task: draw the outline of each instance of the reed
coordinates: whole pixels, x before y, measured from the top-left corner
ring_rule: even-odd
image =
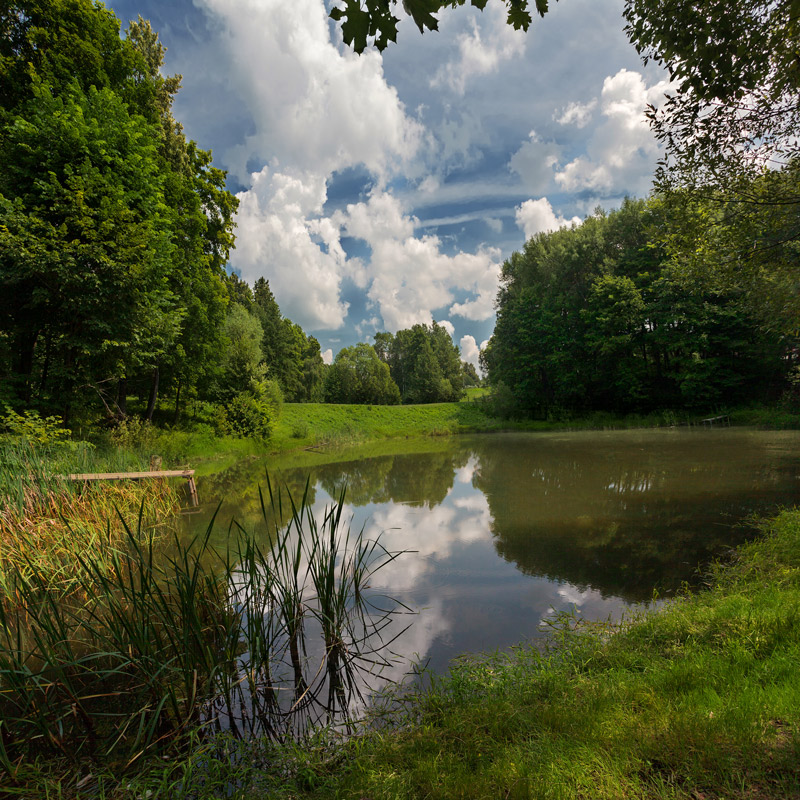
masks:
[[[175,485],[165,481],[80,484],[67,481],[58,476],[72,472],[107,471],[123,461],[128,468],[129,460],[112,451],[98,455],[90,444],[71,442],[49,446],[37,445],[24,438],[0,437],[0,593],[14,593],[12,577],[18,574],[36,573],[40,578],[60,584],[63,590],[72,581],[76,559],[90,553],[101,554],[125,544],[127,533],[121,517],[134,518],[142,510],[143,516],[136,529],[153,532],[160,531],[166,536],[173,527],[180,504],[180,491]]]
[[[215,519],[202,535],[187,543],[174,535],[168,543],[146,528],[143,509],[133,525],[118,514],[124,538],[101,554],[91,549],[76,554],[69,586],[40,573],[26,553],[6,563],[6,584],[15,588],[0,598],[0,770],[8,782],[19,787],[31,782],[31,764],[48,764],[61,788],[87,764],[118,779],[142,767],[152,755],[182,752],[199,737],[209,743],[217,737],[287,742],[323,726],[348,727],[363,707],[363,695],[384,666],[392,619],[401,606],[367,591],[372,574],[398,556],[350,531],[343,520],[344,492],[318,516],[308,503],[308,487],[299,502],[272,487],[260,499],[265,521],[285,519],[283,509],[289,504],[289,525],[272,524],[270,539],[260,541],[232,522],[227,550],[212,548]]]

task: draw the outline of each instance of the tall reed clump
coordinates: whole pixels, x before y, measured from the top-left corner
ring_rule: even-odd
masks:
[[[372,574],[398,556],[342,525],[343,494],[317,519],[308,502],[308,488],[298,504],[288,497],[292,517],[285,528],[272,527],[271,541],[259,542],[232,523],[230,547],[223,553],[211,547],[214,520],[204,534],[187,543],[176,537],[168,548],[159,546],[139,528],[125,527],[126,546],[78,556],[70,595],[23,564],[9,564],[15,591],[0,598],[0,777],[19,787],[30,783],[42,762],[66,784],[85,767],[121,777],[144,765],[153,754],[176,753],[199,736],[212,743],[216,734],[278,741],[296,737],[315,726],[347,724],[358,711],[367,680],[386,664],[390,624],[400,607],[367,592]],[[269,488],[270,516],[262,499],[264,519],[282,519],[283,496]]]
[[[25,437],[0,437],[0,593],[14,591],[7,579],[18,572],[35,573],[41,578],[65,585],[72,581],[76,559],[89,553],[100,553],[125,543],[127,536],[121,516],[134,517],[142,508],[144,514],[138,529],[168,534],[180,508],[180,489],[167,481],[80,483],[67,481],[61,476],[71,472],[98,471],[98,459],[91,444],[80,442],[35,442]],[[104,468],[109,456],[104,455],[101,463]]]

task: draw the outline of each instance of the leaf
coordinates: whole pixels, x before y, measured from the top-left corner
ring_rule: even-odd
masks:
[[[413,19],[422,34],[425,29],[434,30],[438,30],[438,22],[433,15],[442,6],[438,0],[403,0],[403,6],[406,11]]]
[[[370,27],[370,18],[368,13],[361,8],[357,0],[347,0],[345,9],[339,9],[338,19],[346,18],[341,27],[344,42],[352,47],[356,53],[362,53],[367,45],[367,38]]]
[[[527,10],[527,2],[523,5],[514,5],[509,8],[507,19],[508,23],[516,30],[520,30],[527,31],[532,21],[532,17]]]

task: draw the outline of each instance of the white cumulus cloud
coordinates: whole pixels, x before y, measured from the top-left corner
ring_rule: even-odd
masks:
[[[230,262],[251,283],[260,276],[266,276],[284,314],[308,329],[335,329],[343,324],[349,306],[340,299],[342,281],[349,268],[344,252],[338,242],[338,233],[334,234],[314,218],[321,213],[326,194],[325,177],[312,173],[271,173],[267,167],[252,176],[252,188],[238,195],[240,204],[237,216],[237,245]],[[321,248],[317,240],[328,236],[327,248]]]
[[[579,129],[586,127],[592,119],[593,112],[597,105],[597,99],[593,98],[590,102],[584,103],[574,102],[570,103],[553,117],[555,121],[562,125],[572,125]]]
[[[409,161],[416,153],[422,133],[421,125],[407,115],[395,88],[386,83],[381,56],[372,50],[358,56],[348,48],[341,49],[332,41],[324,0],[198,0],[224,28],[233,79],[252,116],[255,130],[225,158],[242,180],[247,176],[246,164],[251,157],[277,165],[279,169],[295,165],[324,174],[362,162],[375,174],[384,175],[396,164]]]
[[[479,357],[480,353],[488,345],[488,340],[483,341],[479,346],[475,339],[472,335],[463,335],[460,340],[461,357],[463,361],[470,363],[480,371]]]
[[[527,191],[533,193],[546,192],[554,177],[560,158],[562,147],[553,141],[542,141],[535,131],[531,131],[528,139],[511,157],[508,164],[509,168],[520,176]]]
[[[487,320],[492,314],[500,268],[499,251],[493,248],[481,248],[475,253],[460,252],[452,256],[441,253],[441,240],[434,235],[413,236],[418,221],[404,212],[399,200],[388,192],[374,190],[366,202],[348,205],[346,211],[335,214],[334,219],[347,235],[364,241],[371,247],[367,295],[378,311],[387,330],[394,331],[420,323],[430,324],[437,309],[448,308],[448,313],[476,320]],[[454,302],[456,290],[466,291],[471,298],[462,303]]]
[[[659,103],[669,88],[668,82],[662,80],[648,88],[643,77],[639,72],[622,69],[614,75],[605,78],[599,102],[600,110],[604,120],[592,133],[586,147],[586,154],[577,157],[556,172],[555,181],[564,191],[573,192],[588,190],[603,195],[622,193],[644,194],[648,190],[653,168],[659,153],[659,145],[651,133],[645,114],[646,105]]]
[[[578,217],[573,217],[569,220],[555,213],[548,199],[543,197],[538,199],[529,199],[516,208],[516,223],[524,232],[526,240],[539,233],[551,232],[563,227],[575,224],[580,224],[582,220]]]
[[[473,17],[469,31],[460,33],[457,37],[458,54],[455,59],[440,67],[431,81],[431,87],[447,86],[458,95],[463,95],[470,80],[477,76],[487,75],[497,71],[501,63],[522,55],[525,49],[526,37],[524,32],[515,30],[506,23],[505,9],[502,4],[490,4],[483,13]]]

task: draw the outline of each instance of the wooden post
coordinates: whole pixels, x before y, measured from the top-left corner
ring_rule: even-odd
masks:
[[[195,480],[193,475],[188,478],[188,485],[190,497],[191,505],[194,507],[198,506],[199,502],[198,497]]]

